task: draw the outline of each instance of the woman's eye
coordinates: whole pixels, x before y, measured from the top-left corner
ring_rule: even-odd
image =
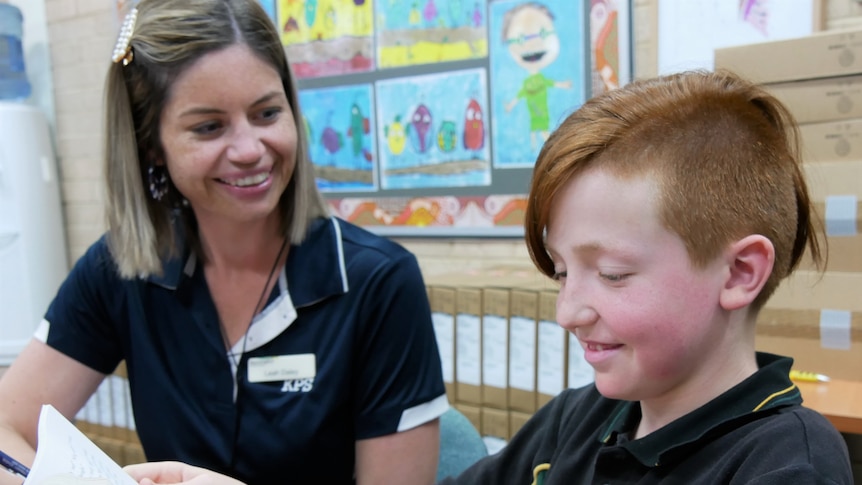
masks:
[[[281,108],[269,108],[264,110],[260,113],[260,117],[264,120],[272,121],[278,117],[282,110]]]
[[[560,281],[566,277],[568,272],[564,271],[558,271],[560,272],[556,272],[552,275],[552,279],[555,281]]]
[[[210,135],[218,131],[221,127],[220,123],[214,122],[206,122],[208,123],[199,124],[192,128],[192,130],[195,134],[202,135]]]

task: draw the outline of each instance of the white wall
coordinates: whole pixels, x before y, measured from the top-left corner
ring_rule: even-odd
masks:
[[[47,24],[44,0],[8,0],[4,3],[12,4],[20,9],[24,19],[22,43],[25,59],[25,66],[32,89],[32,95],[28,103],[39,107],[45,114],[53,130],[55,126],[55,115],[53,93],[53,76],[52,72]]]

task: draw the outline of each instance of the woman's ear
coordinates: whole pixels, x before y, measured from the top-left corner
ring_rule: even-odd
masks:
[[[729,267],[728,277],[719,297],[720,305],[726,310],[735,310],[751,304],[760,293],[771,274],[774,265],[775,251],[772,242],[767,238],[761,235],[749,235],[731,244],[725,252]]]

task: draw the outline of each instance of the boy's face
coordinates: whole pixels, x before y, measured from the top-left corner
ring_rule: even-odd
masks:
[[[705,366],[721,360],[718,349],[725,327],[717,323],[720,309],[718,300],[726,272],[719,259],[703,270],[693,268],[682,239],[661,225],[657,203],[658,188],[654,180],[648,176],[620,179],[600,169],[589,169],[564,186],[553,202],[547,234],[547,244],[561,286],[557,304],[557,322],[576,336],[585,352],[585,357],[595,370],[598,390],[606,397],[629,400],[641,400],[670,397],[703,376]]]

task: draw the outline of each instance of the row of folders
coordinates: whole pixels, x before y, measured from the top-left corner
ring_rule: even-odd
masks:
[[[451,278],[441,277],[426,279],[434,327],[449,399],[454,405],[509,412],[531,414],[565,388],[577,388],[593,382],[595,373],[583,357],[583,350],[577,340],[556,323],[555,313],[558,290],[549,280],[533,271],[502,271],[496,275],[492,272],[477,278]]]

